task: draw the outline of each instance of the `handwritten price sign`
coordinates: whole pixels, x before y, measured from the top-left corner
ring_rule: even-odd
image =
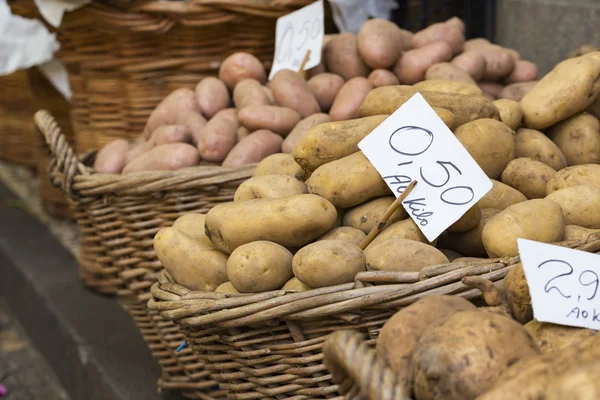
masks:
[[[470,155],[420,94],[416,94],[359,143],[359,147],[381,175],[397,197],[403,192],[411,181],[417,180],[418,184],[402,204],[429,241],[435,240],[440,234],[457,220],[492,188],[493,184]]]
[[[525,273],[531,296],[535,320],[541,321],[600,330],[600,256],[595,254],[523,239],[518,239],[518,246],[521,260]]]
[[[276,28],[275,54],[272,68],[269,77],[270,81],[278,71],[282,69],[289,69],[295,71],[299,71],[306,54],[310,49],[310,55],[308,61],[305,66],[305,71],[318,65],[321,60],[321,53],[324,34],[324,11],[323,2],[320,0],[282,17],[277,20]]]

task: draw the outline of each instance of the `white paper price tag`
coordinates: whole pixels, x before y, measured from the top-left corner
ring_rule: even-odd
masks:
[[[304,69],[307,70],[318,65],[321,60],[321,53],[324,35],[324,8],[322,0],[313,3],[287,15],[281,17],[277,20],[276,27],[275,53],[272,68],[269,77],[270,81],[278,71],[282,69],[289,69],[298,72],[306,55],[310,49],[310,55]]]
[[[539,321],[600,330],[600,256],[595,254],[523,239],[518,239],[518,246],[521,260],[530,292],[535,320]]]
[[[417,93],[359,143],[359,147],[381,175],[397,198],[412,180],[419,182],[403,202],[404,208],[419,227],[429,241],[433,241],[446,229],[455,222],[471,207],[492,188],[493,184],[470,155],[420,94]]]

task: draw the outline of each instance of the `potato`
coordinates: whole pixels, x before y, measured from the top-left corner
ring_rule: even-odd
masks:
[[[510,75],[515,67],[515,61],[510,51],[500,46],[489,43],[474,43],[472,40],[465,42],[464,47],[465,51],[475,51],[480,53],[486,60],[486,68],[483,76],[483,80],[492,81],[496,81]]]
[[[448,93],[455,93],[469,95],[482,95],[482,91],[476,86],[465,82],[440,79],[431,79],[414,84],[413,88],[419,91],[424,91]]]
[[[568,187],[555,191],[548,195],[546,199],[554,202],[559,205],[562,210],[565,224],[570,225],[576,225],[587,228],[600,228],[600,188],[586,185]]]
[[[600,229],[590,229],[575,225],[565,225],[565,233],[564,240],[578,240],[587,239],[591,235],[595,233],[600,232]]]
[[[261,161],[268,156],[280,152],[283,141],[282,137],[266,129],[260,129],[252,133],[237,143],[229,153],[221,165],[227,167],[237,167],[243,165],[256,163]]]
[[[305,118],[299,122],[285,139],[282,146],[282,151],[285,153],[291,153],[297,142],[306,135],[308,131],[314,127],[323,123],[331,122],[332,120],[328,114],[318,113]]]
[[[365,255],[358,246],[342,240],[321,240],[308,245],[299,250],[293,257],[293,272],[295,277],[306,285],[312,288],[317,288],[336,285],[353,282],[356,274],[365,270]]]
[[[262,84],[257,79],[247,78],[249,79],[244,79],[238,82],[233,91],[233,101],[236,108],[241,109],[251,105],[271,105],[271,102]]]
[[[463,34],[460,29],[451,24],[443,23],[435,23],[416,33],[413,37],[413,45],[417,48],[421,48],[430,44],[440,42],[445,42],[450,46],[453,54],[458,54],[462,52],[465,39]]]
[[[546,400],[557,400],[567,398],[571,400],[581,400],[592,399],[600,397],[600,381],[596,378],[600,373],[600,365],[595,360],[586,362],[582,365],[577,365],[567,372],[559,376],[548,385],[546,392]]]
[[[278,199],[258,199],[241,202],[222,203],[212,208],[206,215],[206,233],[215,246],[225,252],[230,253],[238,247],[244,244],[259,240],[267,240],[289,248],[301,247],[313,241],[332,228],[337,216],[337,211],[331,203],[321,197],[309,194],[302,194]]]
[[[293,277],[287,282],[285,284],[281,289],[296,292],[302,292],[310,290],[312,290],[313,289],[309,287],[301,282],[295,277]]]
[[[298,112],[303,119],[313,114],[321,112],[320,106],[307,83],[300,73],[286,69],[277,72],[270,83],[271,88],[275,99],[280,106],[287,107]]]
[[[449,317],[458,312],[477,309],[473,304],[461,297],[445,295],[431,295],[422,298],[397,312],[386,322],[380,330],[376,346],[377,357],[385,363],[398,378],[399,382],[407,396],[412,392],[412,355],[419,339],[427,329],[443,324]]]
[[[501,182],[492,179],[493,187],[485,196],[481,198],[477,204],[483,209],[488,208],[503,210],[510,206],[528,200],[525,196],[517,190]]]
[[[354,77],[366,77],[369,73],[369,68],[362,59],[359,54],[357,38],[354,34],[347,32],[334,36],[328,43],[324,45],[323,54],[327,71],[339,75],[346,81]]]
[[[205,234],[205,221],[206,215],[199,213],[188,213],[190,214],[185,214],[177,218],[171,227],[174,229],[185,234],[195,240],[200,242],[205,245],[210,247],[214,247],[212,243]]]
[[[455,130],[455,136],[461,143],[482,169],[490,178],[497,179],[510,161],[514,158],[514,132],[504,124],[493,119],[485,118],[473,121],[463,125]]]
[[[225,282],[217,287],[215,290],[216,293],[231,294],[240,294],[240,292],[235,289],[231,283],[232,282]]]
[[[481,82],[478,82],[478,87],[485,93],[489,95],[495,99],[497,99],[504,88],[504,86],[496,82],[483,81],[479,81]]]
[[[447,229],[448,232],[465,232],[470,230],[478,226],[480,220],[482,215],[481,210],[478,204],[476,204],[473,206],[455,222],[449,227]]]
[[[130,147],[129,142],[123,139],[116,139],[103,147],[97,154],[94,161],[94,168],[98,173],[109,174],[117,174],[121,173],[126,164],[126,157]]]
[[[426,72],[432,65],[450,60],[452,56],[452,49],[450,45],[442,41],[437,41],[415,49],[405,52],[395,65],[393,71],[396,75],[401,83],[406,84],[413,84],[424,80]]]
[[[546,187],[549,181],[556,172],[553,168],[539,161],[534,160],[530,158],[516,158],[508,163],[501,176],[502,182],[516,189],[525,195],[529,199],[543,198],[546,197]]]
[[[387,69],[393,66],[401,55],[403,48],[403,36],[398,26],[394,23],[384,19],[378,18],[374,18],[363,23],[357,36],[357,42],[359,53],[362,59],[370,68],[375,69],[381,68]]]
[[[255,199],[264,198],[271,199],[288,197],[294,195],[307,193],[307,188],[305,184],[294,177],[284,174],[272,174],[274,175],[255,176],[245,181],[239,186],[234,195],[234,201],[245,201]]]
[[[489,312],[475,311],[463,311],[452,314],[442,325],[432,327],[424,332],[418,342],[412,358],[415,396],[416,400],[441,399],[467,400],[476,398],[490,388],[506,368],[514,363],[538,355],[539,350],[525,329],[515,321],[504,316]]]
[[[238,82],[250,78],[258,80],[261,83],[265,83],[267,78],[266,72],[264,67],[260,61],[256,57],[251,54],[242,52],[236,52],[225,59],[221,64],[219,70],[219,78],[226,84],[229,89],[234,89]]]
[[[502,122],[514,131],[521,123],[523,113],[519,103],[515,101],[507,99],[499,99],[492,102],[497,108],[499,110],[500,120]]]
[[[393,239],[403,239],[434,245],[434,243],[430,243],[413,220],[409,218],[407,219],[398,221],[389,225],[378,235],[377,235],[365,250],[365,251],[385,241]]]
[[[523,98],[538,82],[536,79],[535,81],[523,82],[515,83],[505,86],[503,90],[499,93],[498,98],[503,99],[509,99],[515,101],[520,102]]]
[[[131,143],[128,150],[125,155],[125,165],[129,164],[131,161],[144,153],[148,150],[148,143],[143,140],[138,140]],[[98,159],[99,153],[96,157],[96,162]]]
[[[350,155],[359,151],[358,143],[371,132],[389,116],[387,115],[375,115],[369,117],[345,121],[341,121],[319,124],[312,128],[301,138],[297,142],[291,153],[297,163],[307,170],[313,171],[324,164]]]
[[[253,176],[254,177],[277,174],[285,174],[294,177],[301,181],[304,175],[304,171],[295,161],[291,155],[287,154],[277,153],[266,157],[258,164],[254,171]]]
[[[231,98],[227,87],[223,81],[215,77],[205,77],[196,85],[195,90],[196,98],[200,111],[205,118],[210,119],[218,112],[230,106]]]
[[[535,199],[511,205],[492,218],[484,227],[482,233],[482,240],[487,253],[491,257],[510,257],[518,255],[517,238],[522,238],[547,243],[557,242],[563,240],[565,222],[563,218],[563,214],[559,205],[553,201],[546,199]]]
[[[373,245],[369,245],[365,250],[367,270],[403,272],[418,272],[426,266],[446,264],[450,262],[443,253],[434,247],[427,244],[416,241],[405,239],[390,239],[379,241]]]
[[[475,81],[479,81],[482,79],[486,69],[486,59],[479,52],[471,50],[472,51],[466,51],[452,59],[451,63],[460,69],[468,73]]]
[[[583,340],[596,334],[594,330],[576,327],[566,326],[532,320],[524,326],[539,347],[542,353],[546,353],[558,350]]]
[[[516,263],[510,270],[503,281],[502,285],[502,289],[511,311],[511,313],[514,319],[523,324],[527,323],[533,319],[533,311],[530,293],[523,267],[521,263]]]
[[[199,120],[206,122],[200,114],[200,108],[197,102],[195,92],[187,88],[181,88],[172,92],[159,103],[149,116],[142,135],[143,138],[148,139],[153,131],[157,128],[164,125],[186,125],[194,134],[195,130],[193,124],[188,124],[187,121],[189,113],[196,114]]]
[[[430,106],[434,107],[447,109],[454,114],[456,127],[477,119],[486,118],[490,118],[499,119],[499,114],[497,109],[492,103],[480,96],[419,90]],[[388,86],[376,88],[369,93],[359,110],[359,115],[362,117],[385,114],[392,114],[418,91],[414,87],[398,85],[400,86]]]
[[[526,82],[530,81],[537,80],[538,76],[538,68],[533,62],[523,60],[519,60],[515,62],[515,66],[512,72],[505,80],[506,84],[521,82]]]
[[[515,157],[528,157],[546,164],[553,168],[556,171],[561,170],[567,166],[566,158],[558,147],[545,135],[541,132],[531,129],[522,128],[517,130],[515,140]]]
[[[583,164],[564,168],[559,171],[550,179],[546,188],[546,194],[550,194],[558,190],[573,186],[588,185],[600,189],[600,165],[596,164]]]
[[[521,100],[521,104],[524,114],[524,126],[535,129],[543,129],[553,125],[584,110],[593,103],[600,93],[600,52],[594,52],[584,56],[565,60],[560,63],[549,73],[542,78]]]
[[[200,155],[203,160],[215,162],[222,162],[233,148],[237,141],[237,130],[239,127],[239,122],[237,116],[237,110],[234,108],[228,108],[220,111],[204,126],[200,140],[197,146]]]
[[[322,236],[317,240],[340,240],[348,242],[353,244],[359,246],[366,237],[365,233],[359,229],[348,226],[341,226],[333,229]]]
[[[301,119],[300,115],[294,110],[286,107],[259,105],[250,105],[238,111],[238,117],[240,124],[252,131],[262,129],[266,129],[284,136],[290,133],[294,127]]]
[[[329,113],[333,120],[336,121],[352,119],[358,118],[358,111],[361,105],[368,94],[373,89],[373,85],[364,77],[355,77],[348,80],[339,91],[332,105]]]
[[[184,143],[170,143],[157,146],[134,159],[123,169],[122,173],[127,174],[142,171],[175,170],[191,166],[197,165],[199,161],[198,152],[194,146]]]
[[[586,110],[586,111],[598,119],[600,118],[600,95]]]
[[[220,285],[228,280],[226,268],[228,256],[215,248],[204,243],[196,240],[174,228],[163,228],[156,235],[154,239],[154,248],[157,257],[163,266],[174,279],[178,283],[190,290],[213,291]]]
[[[192,143],[193,139],[191,133],[186,126],[182,125],[164,125],[157,128],[151,135],[147,143],[146,148],[148,150],[156,146],[169,143],[176,143],[180,142],[185,143]]]
[[[238,142],[245,138],[245,137],[249,136],[250,132],[248,129],[242,126],[241,126],[237,128],[236,134],[237,140]]]
[[[436,114],[449,129],[453,129],[455,126],[455,122],[456,120],[454,114],[450,111],[443,108],[432,107]]]
[[[366,234],[368,234],[383,216],[385,212],[395,200],[395,196],[387,196],[371,200],[347,210],[344,216],[343,223],[344,225],[359,229]],[[406,219],[408,215],[402,206],[391,215],[386,224],[386,227],[399,220]]]
[[[482,232],[484,227],[490,219],[501,211],[501,210],[489,208],[481,209],[481,216],[477,226],[470,230],[463,232],[448,232],[443,238],[443,245],[466,256],[482,258],[488,257],[482,241]]]
[[[227,262],[227,275],[233,287],[241,293],[258,293],[280,289],[287,281],[293,277],[292,268],[292,261],[293,255],[288,249],[278,244],[272,242],[260,240],[245,244],[238,247],[232,252]]]
[[[399,83],[398,79],[391,71],[383,69],[374,69],[369,75],[367,79],[371,83],[373,87],[387,86],[394,85],[398,85]]]
[[[316,194],[328,200],[338,208],[346,208],[355,206],[377,197],[385,196],[391,194],[390,190],[375,168],[361,151],[337,160],[332,161],[317,168],[306,182],[309,193]]]
[[[321,109],[325,112],[329,111],[338,93],[345,82],[343,78],[338,75],[331,73],[323,73],[313,77],[308,80],[308,85],[317,101]]]
[[[433,65],[427,69],[425,77],[426,80],[442,80],[462,82],[471,84],[475,87],[476,83],[469,73],[461,69],[453,64],[449,62],[441,62]]]
[[[564,155],[568,165],[592,164],[596,164],[600,163],[600,121],[593,116],[587,113],[581,113],[565,120],[551,128],[547,134],[550,138],[558,147]]]

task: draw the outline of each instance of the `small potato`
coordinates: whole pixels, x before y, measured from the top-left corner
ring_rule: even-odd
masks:
[[[523,113],[519,103],[512,100],[506,99],[498,99],[493,102],[496,107],[498,108],[500,116],[500,120],[506,125],[514,131],[521,123]]]
[[[183,143],[172,143],[157,146],[133,160],[123,169],[123,174],[145,171],[174,170],[197,165],[199,161],[199,157],[197,149],[191,145]]]
[[[497,179],[510,161],[514,158],[514,132],[504,124],[493,119],[486,118],[476,120],[463,125],[455,130],[455,136],[461,143],[482,169],[490,178]]]
[[[455,93],[469,95],[476,95],[481,96],[483,93],[476,85],[458,81],[435,79],[431,79],[420,82],[413,85],[413,88],[419,91],[425,91],[447,93]]]
[[[261,83],[257,79],[247,78],[249,79],[244,79],[238,82],[233,91],[233,101],[236,108],[239,109],[252,105],[270,105],[272,104],[267,95],[267,93]]]
[[[481,210],[478,204],[475,204],[462,216],[447,229],[448,232],[465,232],[475,228],[479,223],[482,216]]]
[[[361,249],[357,246],[342,240],[321,240],[308,245],[299,250],[293,257],[293,271],[296,278],[306,285],[312,288],[317,288],[336,285],[353,282],[356,274],[365,270],[365,256]]]
[[[466,51],[473,50],[479,52],[486,60],[486,68],[483,79],[489,81],[497,81],[510,75],[515,67],[515,61],[510,51],[500,46],[493,44],[483,44],[473,45],[471,41],[466,41],[464,47]]]
[[[446,264],[450,262],[443,253],[434,247],[417,241],[402,239],[387,239],[389,240],[379,241],[374,245],[369,245],[365,251],[367,270],[382,271],[407,272],[418,272],[423,268],[427,266]]]
[[[281,289],[296,292],[302,292],[310,290],[312,290],[313,289],[309,287],[301,282],[295,277],[294,277],[287,281]]]
[[[331,73],[325,73],[314,76],[308,80],[308,85],[316,99],[321,109],[325,112],[329,111],[339,91],[344,84],[344,79],[338,75]]]
[[[466,72],[476,81],[480,81],[483,77],[485,73],[486,67],[486,61],[485,57],[478,52],[473,50],[469,51],[466,51],[452,59],[451,63],[460,69]]]
[[[148,139],[153,131],[162,125],[185,125],[184,120],[189,112],[193,112],[203,119],[200,114],[200,108],[197,101],[195,92],[187,88],[181,88],[172,92],[160,102],[150,115],[147,122],[142,135],[143,139]],[[193,131],[192,126],[187,126]]]
[[[228,281],[218,286],[215,290],[216,293],[231,294],[240,294],[240,292],[235,289],[232,284]]]
[[[328,43],[324,45],[323,54],[327,71],[339,75],[346,81],[354,77],[364,77],[368,76],[370,70],[360,56],[358,47],[357,38],[354,34],[347,32],[334,36]]]
[[[204,77],[197,85],[195,89],[196,97],[200,110],[200,111],[205,118],[210,119],[219,111],[230,106],[231,98],[227,87],[223,81],[215,77]]]
[[[512,205],[493,217],[484,227],[482,233],[482,240],[487,253],[491,257],[511,257],[518,255],[517,237],[547,243],[557,242],[563,240],[565,223],[561,207],[556,203],[548,199],[534,199]]]
[[[302,118],[321,112],[320,106],[307,83],[300,73],[293,71],[284,69],[277,72],[271,81],[270,86],[273,92],[275,99],[280,106],[289,108],[298,112]]]
[[[259,293],[278,289],[293,277],[292,268],[292,260],[293,256],[291,252],[281,245],[267,241],[256,241],[238,247],[232,252],[227,262],[227,275],[233,287],[241,293]]]
[[[502,210],[487,208],[481,210],[481,217],[477,226],[469,231],[452,233],[452,232],[447,233],[443,238],[443,245],[464,255],[471,257],[477,257],[479,258],[488,257],[481,239],[481,234],[485,225],[490,219]]]
[[[442,41],[433,42],[422,47],[405,52],[395,65],[393,71],[396,75],[402,84],[413,84],[425,80],[426,71],[433,65],[437,63],[449,61],[452,56],[452,49],[450,45]]]
[[[577,225],[585,228],[600,229],[600,188],[585,185],[569,187],[555,191],[545,198],[554,202],[559,205],[562,211],[566,225]]]
[[[346,226],[353,227],[360,230],[366,234],[368,234],[383,216],[385,212],[395,200],[395,196],[387,196],[374,199],[354,207],[346,212],[344,216],[343,223]],[[386,224],[388,226],[397,221],[408,218],[407,214],[403,207],[401,207],[391,215]]]
[[[257,163],[261,161],[268,156],[280,152],[283,141],[282,137],[266,129],[261,129],[252,133],[237,143],[229,153],[221,165],[227,167],[237,167],[243,165]]]
[[[434,245],[433,243],[430,243],[413,220],[409,218],[401,220],[389,225],[377,236],[373,240],[367,247],[365,251],[371,247],[377,246],[380,243],[392,239],[403,239]]]
[[[533,310],[529,288],[522,264],[519,262],[510,269],[502,284],[502,289],[511,311],[513,318],[522,324],[526,324],[533,319]]]
[[[504,86],[496,82],[479,81],[478,84],[479,88],[485,93],[491,96],[495,99],[497,99],[504,88]]]
[[[400,84],[397,78],[391,71],[383,69],[374,69],[369,75],[367,79],[374,87],[396,85]]]
[[[277,153],[266,157],[258,164],[253,173],[253,177],[277,174],[286,174],[301,181],[304,175],[304,171],[295,161],[291,155],[287,154]]]
[[[193,139],[191,133],[186,126],[182,125],[163,125],[165,126],[158,127],[151,135],[147,143],[147,150],[158,145],[181,142],[182,143],[192,143]]]
[[[546,135],[539,131],[531,129],[522,128],[517,130],[515,140],[515,157],[528,157],[546,164],[553,168],[555,171],[559,171],[567,166],[566,158],[558,147]]]
[[[293,128],[301,119],[300,115],[294,110],[286,107],[258,105],[250,105],[238,111],[238,118],[241,124],[252,131],[260,129],[266,129],[284,136],[290,133]]]
[[[283,142],[282,149],[283,153],[291,153],[297,142],[302,138],[314,127],[323,123],[331,122],[332,120],[328,114],[318,113],[307,117],[300,121],[293,129]]]
[[[373,85],[365,78],[361,77],[354,77],[346,82],[339,91],[333,103],[329,113],[333,120],[336,121],[346,120],[358,118],[358,111],[364,100],[367,96],[369,92],[373,89]]]
[[[548,135],[551,140],[555,143],[564,155],[569,166],[585,164],[596,164],[600,163],[600,121],[590,114],[584,112],[576,115],[565,120],[550,128]]]
[[[564,240],[568,241],[571,240],[580,240],[587,239],[591,235],[600,232],[600,229],[590,229],[575,225],[565,225],[565,233]]]
[[[374,18],[363,23],[357,36],[357,43],[360,56],[369,67],[373,69],[387,69],[393,66],[401,55],[403,48],[402,40],[403,36],[398,26],[394,23],[384,19],[378,18]]]
[[[517,158],[509,162],[502,174],[501,179],[502,182],[516,189],[525,195],[529,199],[543,198],[546,197],[546,187],[549,181],[556,172],[553,168],[539,161],[534,160],[530,158]]]
[[[509,99],[515,101],[520,102],[523,98],[538,82],[536,79],[535,81],[523,82],[515,83],[505,86],[503,90],[499,93],[498,98],[503,99]]]
[[[265,83],[267,78],[266,72],[264,67],[260,61],[256,57],[251,54],[242,52],[236,52],[225,59],[220,66],[219,71],[219,77],[227,86],[230,90],[234,89],[239,81],[250,78],[258,80],[261,83]]]
[[[272,199],[288,197],[294,195],[307,193],[307,189],[305,184],[294,177],[283,174],[275,174],[273,175],[255,176],[245,181],[239,186],[234,195],[234,201],[244,201],[261,198],[268,198]]]
[[[546,194],[548,195],[558,190],[570,187],[582,185],[588,185],[600,189],[600,165],[596,164],[584,164],[580,165],[567,167],[559,171],[550,179],[546,188]]]
[[[97,172],[107,174],[117,174],[121,173],[126,164],[126,155],[130,148],[130,143],[123,139],[116,139],[102,148],[96,156],[94,163],[94,168]]]
[[[432,43],[441,42],[447,43],[451,48],[453,56],[462,52],[465,39],[463,33],[452,24],[444,23],[435,23],[416,33],[413,38],[413,44],[415,48],[421,48]]]
[[[522,82],[527,82],[537,80],[539,71],[537,66],[533,63],[529,61],[521,60],[515,61],[515,67],[511,74],[505,79],[505,83],[508,84]]]
[[[493,187],[486,195],[479,200],[478,204],[482,209],[489,208],[503,210],[512,205],[515,204],[526,201],[528,199],[521,192],[501,182],[492,179]]]
[[[333,229],[322,236],[317,240],[340,240],[348,242],[353,244],[359,246],[366,237],[366,234],[362,231],[358,229],[348,226],[341,226]]]
[[[476,83],[469,73],[461,69],[453,64],[449,62],[441,62],[433,65],[427,69],[425,77],[426,80],[442,80],[463,82],[471,84],[476,86]]]
[[[215,162],[222,162],[233,148],[237,141],[237,131],[239,127],[239,122],[237,116],[237,110],[234,108],[228,108],[220,111],[205,125],[199,142],[197,146],[199,153],[203,160]]]
[[[442,108],[432,107],[436,113],[437,115],[444,123],[450,130],[454,129],[456,123],[456,119],[453,113],[450,111],[446,109]]]

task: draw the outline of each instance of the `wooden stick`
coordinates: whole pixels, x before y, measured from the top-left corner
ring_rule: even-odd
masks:
[[[385,212],[382,218],[378,222],[372,229],[367,236],[360,245],[361,250],[364,250],[383,229],[389,219],[393,214],[396,211],[401,207],[402,203],[414,187],[417,182],[416,180],[411,182],[403,192],[389,207]]]
[[[304,58],[300,67],[299,73],[301,74],[303,78],[306,78],[306,74],[305,67],[309,60],[311,52],[311,50],[309,49],[306,54]]]

